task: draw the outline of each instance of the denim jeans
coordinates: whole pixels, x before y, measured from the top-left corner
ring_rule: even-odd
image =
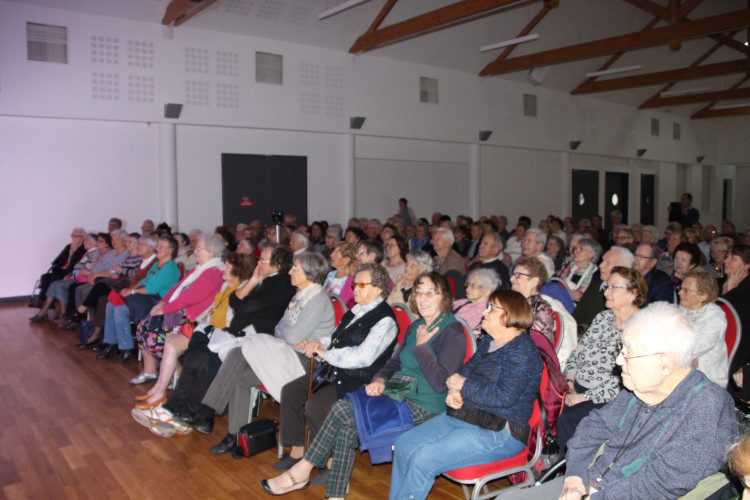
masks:
[[[489,431],[446,415],[442,414],[401,435],[396,441],[389,500],[426,499],[437,476],[445,472],[459,468],[498,461],[517,455],[525,445],[513,438],[507,430]]]
[[[113,304],[108,302],[106,306],[106,317],[104,331],[104,342],[110,344],[117,344],[119,349],[124,350],[132,349],[134,347],[130,323],[130,309],[125,305],[114,306]]]

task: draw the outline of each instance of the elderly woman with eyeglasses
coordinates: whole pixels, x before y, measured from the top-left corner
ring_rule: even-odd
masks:
[[[396,278],[395,286],[394,286],[386,301],[390,304],[402,303],[409,304],[409,300],[413,287],[413,283],[420,274],[427,272],[431,272],[433,268],[433,261],[430,255],[426,251],[420,250],[413,250],[406,255],[406,264],[404,272]],[[417,309],[412,309],[412,313],[417,313]]]
[[[470,272],[467,276],[465,285],[467,298],[454,301],[453,308],[453,313],[457,317],[465,320],[477,338],[481,333],[481,325],[490,295],[501,285],[501,281],[497,273],[491,269],[477,269]]]
[[[601,253],[602,249],[600,243],[588,238],[580,238],[572,249],[572,263],[564,268],[560,274],[560,278],[565,282],[571,292],[575,302],[579,301],[591,282],[592,279],[598,268],[596,264]]]
[[[531,328],[542,333],[553,346],[555,342],[555,327],[554,314],[551,306],[540,294],[541,288],[547,279],[547,271],[544,263],[535,257],[522,257],[517,260],[510,280],[512,289],[522,294],[527,300],[532,309],[534,320]]]
[[[727,386],[729,369],[726,344],[724,338],[727,322],[726,316],[719,306],[714,303],[718,296],[718,286],[715,278],[706,270],[702,268],[695,268],[685,274],[679,293],[680,299],[680,309],[687,317],[696,335],[696,339],[693,351],[694,365],[708,377],[711,381],[724,388]]]
[[[447,382],[449,376],[457,371],[463,363],[466,351],[466,337],[461,326],[451,312],[452,300],[447,282],[444,277],[435,272],[420,274],[415,281],[415,290],[411,297],[418,307],[420,317],[409,328],[393,355],[365,388],[366,397],[379,397],[393,378],[400,378],[408,390],[404,398],[415,427],[445,411],[445,395],[448,389]],[[280,476],[260,482],[262,487],[270,495],[281,495],[308,487],[313,468],[323,468],[332,456],[331,471],[325,497],[341,500],[345,497],[359,442],[352,403],[348,398],[335,402],[321,429],[302,460]]]
[[[567,361],[563,373],[570,389],[565,398],[565,405],[557,423],[557,440],[563,455],[568,441],[573,435],[578,424],[591,410],[602,407],[619,393],[621,386],[620,375],[615,371],[618,352],[617,343],[621,340],[623,327],[627,320],[641,308],[647,296],[647,285],[640,273],[633,269],[617,266],[612,269],[604,292],[607,308],[596,316]]]

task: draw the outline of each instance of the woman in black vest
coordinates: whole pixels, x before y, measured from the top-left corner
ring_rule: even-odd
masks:
[[[331,383],[317,389],[313,398],[308,398],[308,375],[303,376],[285,385],[281,395],[281,420],[280,441],[283,446],[291,446],[290,454],[284,456],[273,468],[282,471],[289,469],[304,456],[304,425],[306,417],[312,438],[316,435],[321,427],[331,405],[345,394],[356,390],[369,382],[391,356],[396,344],[398,328],[393,311],[384,299],[388,292],[388,273],[380,264],[371,264],[360,265],[353,281],[355,306],[344,315],[340,323],[330,337],[308,344],[304,352],[307,357],[316,356],[330,365]]]

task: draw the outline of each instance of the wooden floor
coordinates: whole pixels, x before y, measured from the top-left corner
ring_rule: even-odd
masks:
[[[30,324],[27,319],[38,311],[23,304],[0,304],[0,498],[61,499],[65,498],[154,499],[268,498],[259,485],[260,480],[277,474],[270,467],[276,460],[275,451],[268,451],[250,459],[235,460],[228,455],[214,456],[207,451],[226,434],[226,417],[217,419],[213,434],[208,436],[194,432],[186,436],[159,438],[132,420],[130,413],[134,395],[145,391],[149,386],[131,386],[128,380],[141,369],[137,362],[122,364],[96,360],[95,353],[76,349],[77,333],[61,330],[49,323]],[[367,456],[359,456],[354,470],[348,499],[387,499],[391,464],[372,466]],[[431,492],[430,499],[463,498],[461,487],[441,477]],[[323,498],[325,487],[312,488],[292,494],[288,498]],[[268,399],[262,403],[261,417],[278,418],[278,406]]]

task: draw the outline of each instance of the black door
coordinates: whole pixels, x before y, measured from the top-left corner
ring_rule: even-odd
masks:
[[[625,173],[611,172],[606,172],[605,177],[605,218],[604,216],[605,225],[610,230],[609,215],[613,210],[621,210],[623,217],[622,224],[628,224],[628,180],[629,174]]]
[[[247,223],[257,218],[265,224],[271,224],[271,212],[278,210],[296,215],[298,224],[307,222],[307,186],[306,157],[292,156],[279,156],[232,154],[224,153],[222,157],[222,188],[223,224],[233,227],[240,222]]]
[[[641,174],[640,219],[640,223],[646,225],[654,225],[655,189],[655,174]]]
[[[572,217],[577,221],[585,218],[590,220],[598,211],[599,175],[598,171],[578,170],[573,169],[572,172]]]

